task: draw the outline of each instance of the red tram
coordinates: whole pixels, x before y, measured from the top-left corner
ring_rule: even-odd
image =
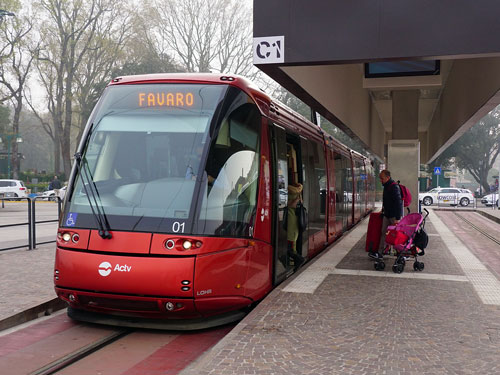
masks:
[[[75,319],[115,324],[190,329],[220,324],[241,318],[245,309],[261,299],[295,270],[287,254],[287,234],[282,225],[283,213],[287,203],[287,185],[297,182],[303,184],[303,201],[309,215],[308,228],[298,237],[297,250],[307,259],[312,258],[373,209],[375,191],[374,174],[369,160],[344,146],[309,121],[272,99],[241,77],[210,74],[158,74],[116,78],[109,84],[91,116],[77,153],[58,230],[54,279],[57,295],[69,303],[68,314]]]

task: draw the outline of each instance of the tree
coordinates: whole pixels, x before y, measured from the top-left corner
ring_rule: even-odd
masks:
[[[453,144],[446,149],[431,166],[448,165],[453,162],[457,167],[466,169],[485,191],[489,191],[489,185],[487,179],[489,170],[491,169],[500,151],[500,107],[497,107],[483,118]]]
[[[252,17],[251,10],[242,0],[153,0],[147,10],[151,23],[151,30],[147,31],[152,44],[157,50],[159,55],[170,55],[175,57],[188,72],[216,72],[240,74],[254,80],[258,73],[252,64]]]
[[[10,109],[4,105],[0,105],[0,133],[4,133],[6,131],[10,124]]]
[[[23,156],[23,170],[51,171],[54,165],[52,148],[53,150],[53,142],[40,124],[39,120],[32,111],[24,110],[21,115],[20,130],[23,138],[23,142],[19,144],[19,149]]]
[[[284,104],[294,111],[304,116],[307,120],[311,121],[311,108],[297,97],[281,86],[275,86],[271,96],[280,102],[280,103]]]
[[[23,17],[18,16],[10,27],[4,27],[0,33],[2,37],[11,47],[9,55],[4,58],[3,62],[0,66],[0,86],[4,87],[10,102],[13,108],[12,126],[9,132],[12,136],[7,139],[4,136],[4,142],[9,142],[12,150],[11,156],[13,176],[16,180],[19,176],[20,166],[20,161],[18,155],[18,144],[16,140],[19,133],[20,118],[24,103],[24,93],[28,76],[31,70],[33,60],[33,56],[27,48],[29,43],[28,36],[32,28],[29,16]]]
[[[115,2],[115,4],[108,7],[108,11],[100,18],[95,30],[95,35],[91,41],[88,50],[83,56],[82,62],[76,69],[74,90],[76,126],[78,133],[74,140],[79,143],[87,121],[92,111],[107,85],[113,77],[116,66],[130,57],[126,50],[130,49],[130,40],[132,36],[132,12],[127,8],[126,4]]]
[[[40,0],[35,3],[38,17],[45,20],[40,25],[39,32],[41,36],[42,43],[37,55],[37,65],[38,77],[47,94],[48,108],[50,115],[50,122],[46,122],[44,127],[48,134],[55,140],[55,172],[60,173],[60,155],[62,155],[64,174],[69,175],[71,167],[71,132],[74,125],[74,112],[75,98],[79,85],[81,97],[85,97],[90,94],[84,91],[89,89],[95,82],[95,76],[89,77],[89,82],[80,81],[78,73],[84,70],[83,65],[101,63],[99,52],[108,47],[110,42],[115,35],[114,31],[121,28],[123,19],[114,19],[118,10],[126,5],[123,1],[115,0]],[[86,103],[80,103],[80,109],[86,117]],[[104,38],[103,33],[108,33],[109,38]],[[84,89],[85,84],[90,85]]]
[[[0,0],[0,35],[4,33],[7,29],[11,27],[11,23],[15,20],[15,15],[13,12],[18,10],[20,7],[19,0]],[[11,40],[6,40],[3,36],[0,40],[0,67],[5,63],[5,59],[10,56],[13,50],[14,46]],[[12,97],[7,93],[3,93],[0,86],[0,104],[1,104]]]

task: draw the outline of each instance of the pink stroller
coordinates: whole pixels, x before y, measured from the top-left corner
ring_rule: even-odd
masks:
[[[387,229],[384,254],[396,255],[396,259],[392,269],[394,273],[403,273],[406,261],[411,258],[415,258],[413,267],[415,271],[422,271],[424,268],[424,263],[417,260],[417,256],[424,256],[424,247],[428,244],[418,246],[420,237],[425,236],[427,242],[427,236],[423,230],[425,225],[425,220],[429,213],[424,209],[426,213],[425,218],[422,214],[416,213],[411,213],[401,219],[401,221],[394,226],[389,226]],[[382,270],[386,267],[382,258],[374,263],[375,270]],[[390,254],[391,247],[395,253]]]

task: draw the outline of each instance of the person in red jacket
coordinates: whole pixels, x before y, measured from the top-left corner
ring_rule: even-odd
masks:
[[[379,175],[380,180],[384,188],[383,193],[383,205],[382,209],[383,215],[381,238],[380,244],[377,252],[374,251],[369,253],[369,257],[376,259],[382,259],[385,245],[385,237],[388,225],[394,225],[400,221],[403,211],[403,205],[400,188],[396,182],[391,177],[390,171],[386,170],[382,170]]]

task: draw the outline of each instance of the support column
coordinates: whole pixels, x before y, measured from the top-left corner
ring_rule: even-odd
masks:
[[[388,143],[387,165],[392,177],[396,181],[398,180],[409,189],[412,195],[412,203],[409,208],[411,212],[418,212],[418,196],[419,186],[418,182],[420,163],[420,144],[418,138],[418,124],[419,90],[395,90],[392,94],[393,103],[392,116],[392,139]]]
[[[394,90],[392,93],[392,139],[418,139],[418,121],[419,99],[420,94],[419,90]]]

